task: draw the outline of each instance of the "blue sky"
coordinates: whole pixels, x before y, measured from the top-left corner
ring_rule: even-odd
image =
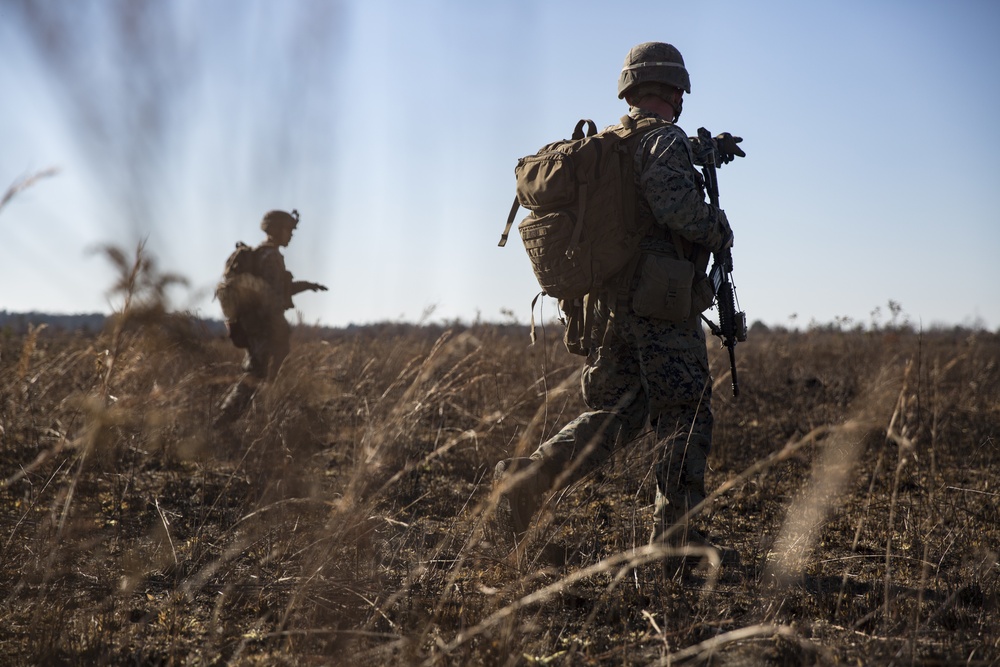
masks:
[[[154,3],[144,25],[139,2],[85,0],[71,5],[37,2],[49,30],[33,32],[24,22],[29,0],[7,0],[0,9],[0,188],[32,172],[56,165],[61,173],[32,185],[0,211],[0,310],[72,312],[109,311],[110,267],[87,249],[110,242],[131,249],[142,238],[162,269],[187,276],[192,289],[174,293],[174,304],[213,318],[221,313],[210,295],[234,241],[260,242],[259,219],[269,208],[299,209],[303,218],[285,258],[297,278],[326,283],[330,292],[301,294],[295,301],[303,321],[338,326],[389,320],[506,320],[508,310],[525,323],[537,287],[517,238],[503,250],[495,246],[513,196],[513,168],[518,158],[570,133],[579,117],[609,126],[628,110],[616,96],[617,75],[629,47],[647,40],[669,41],[683,52],[693,83],[679,124],[691,135],[701,126],[740,135],[748,157],[720,171],[721,200],[735,231],[735,282],[749,321],[802,326],[845,318],[868,325],[877,307],[884,324],[891,299],[915,325],[977,324],[1000,329],[1000,123],[1000,6],[992,2],[633,2],[626,17],[619,3],[557,0],[495,2],[371,0],[273,3],[254,0]],[[122,31],[121,8],[132,7],[132,31]],[[48,46],[31,35],[62,35]],[[542,317],[555,315],[555,303],[547,301]]]

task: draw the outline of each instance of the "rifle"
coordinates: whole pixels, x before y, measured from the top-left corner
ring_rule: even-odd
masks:
[[[747,335],[746,312],[736,310],[738,301],[732,279],[733,263],[731,245],[724,249],[714,254],[712,268],[709,275],[715,295],[719,316],[719,325],[702,315],[702,319],[707,323],[713,335],[720,338],[723,346],[728,349],[731,372],[733,396],[738,398],[739,390],[735,352],[736,343],[746,341]],[[719,165],[719,155],[713,151],[714,161],[702,169],[710,202],[715,207],[719,208],[719,193],[716,169]],[[707,145],[711,145],[712,137],[706,128],[699,128],[699,139]]]

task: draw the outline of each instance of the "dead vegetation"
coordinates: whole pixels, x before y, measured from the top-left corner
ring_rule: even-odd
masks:
[[[578,365],[551,330],[532,348],[523,328],[486,325],[451,329],[389,325],[326,333],[299,326],[292,354],[275,382],[260,391],[249,413],[225,432],[210,428],[218,398],[239,370],[236,350],[183,317],[145,308],[121,311],[102,335],[90,337],[43,329],[0,336],[0,578],[3,597],[0,650],[8,664],[287,664],[404,665],[905,664],[995,664],[1000,658],[1000,495],[996,475],[1000,418],[1000,337],[983,331],[756,332],[739,350],[742,397],[728,396],[727,359],[714,348],[717,428],[708,485],[716,490],[703,512],[713,535],[740,551],[740,565],[664,574],[662,552],[645,545],[651,523],[653,441],[633,442],[607,469],[552,499],[523,551],[511,555],[485,527],[496,503],[490,485],[493,464],[519,446],[531,448],[582,409],[574,378]]]

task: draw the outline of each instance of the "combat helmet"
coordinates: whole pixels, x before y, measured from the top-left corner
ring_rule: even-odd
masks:
[[[291,213],[279,210],[272,210],[267,212],[263,217],[260,226],[265,233],[270,234],[282,228],[289,229],[295,229],[299,220],[299,215],[298,211],[293,209]]]
[[[635,46],[629,51],[620,74],[618,85],[618,98],[623,99],[629,90],[639,84],[649,82],[665,84],[683,90],[690,95],[690,79],[680,52],[672,45],[661,42],[647,42]]]

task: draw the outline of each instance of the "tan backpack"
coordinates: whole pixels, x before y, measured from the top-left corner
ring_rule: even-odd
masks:
[[[593,120],[579,120],[570,140],[555,141],[541,148],[537,153],[521,158],[515,167],[516,195],[499,246],[505,245],[518,208],[523,207],[530,212],[519,224],[518,228],[538,282],[545,294],[569,302],[611,286],[638,255],[639,243],[648,231],[637,223],[633,160],[638,139],[648,131],[669,124],[665,120],[650,118],[637,120],[625,115],[620,124],[597,133]]]
[[[250,313],[276,309],[280,311],[274,291],[257,273],[259,272],[257,256],[259,250],[238,241],[235,251],[227,258],[222,280],[217,286],[215,293],[227,322],[236,322]]]

